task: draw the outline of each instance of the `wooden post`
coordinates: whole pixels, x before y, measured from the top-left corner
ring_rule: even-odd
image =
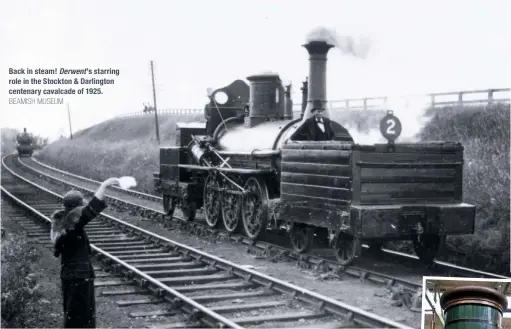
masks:
[[[463,92],[459,92],[458,95],[458,100],[459,106],[463,106]]]
[[[490,89],[489,91],[488,89],[488,105],[491,105],[493,102],[493,96],[494,90]]]
[[[70,136],[71,141],[73,138],[72,131],[71,122],[70,111],[69,107],[69,103],[67,103],[68,120],[69,124]]]
[[[153,100],[155,116],[156,136],[158,144],[160,144],[159,127],[157,110],[157,106],[155,88],[154,72],[153,65],[153,61],[150,62],[151,66],[152,83],[153,89]]]
[[[368,111],[367,110],[367,98],[364,98],[363,100],[363,104],[364,110]]]
[[[349,100],[345,100],[346,108],[347,109],[349,110]]]
[[[434,108],[435,106],[435,95],[433,94],[430,95],[431,99],[431,107]]]

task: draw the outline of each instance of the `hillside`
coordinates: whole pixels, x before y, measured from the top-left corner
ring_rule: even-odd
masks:
[[[2,154],[6,154],[14,152],[16,148],[16,137],[19,132],[15,129],[9,128],[1,128],[1,152]]]
[[[464,196],[465,202],[477,205],[476,235],[470,236],[452,237],[448,239],[448,259],[470,266],[508,274],[509,268],[510,170],[510,105],[495,105],[488,107],[456,107],[429,109],[430,120],[422,129],[419,135],[421,140],[428,141],[449,140],[462,142],[465,148],[464,187]],[[110,176],[133,175],[139,182],[139,191],[153,192],[152,173],[159,171],[158,161],[159,153],[155,137],[154,116],[141,116],[114,120],[102,123],[76,134],[74,140],[59,140],[46,147],[37,157],[43,162],[61,169],[98,180],[103,180]],[[367,131],[369,127],[377,127],[383,112],[344,112],[336,115],[336,119],[348,126]],[[160,133],[163,145],[174,145],[175,135],[175,121],[186,122],[203,120],[202,115],[192,116],[160,116]]]

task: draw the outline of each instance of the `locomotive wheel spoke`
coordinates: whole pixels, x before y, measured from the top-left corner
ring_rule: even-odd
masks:
[[[245,184],[245,188],[248,193],[244,196],[242,206],[242,213],[243,225],[245,233],[250,239],[255,239],[261,236],[266,229],[269,217],[268,200],[268,191],[265,183],[261,178],[250,177]]]
[[[222,212],[223,222],[225,227],[227,231],[233,233],[238,232],[241,226],[241,208],[242,198],[238,195],[226,192],[224,195],[223,202]]]
[[[335,248],[334,246],[335,254],[337,259],[342,265],[347,266],[352,264],[356,257],[358,257],[360,253],[361,243],[359,239],[352,236],[348,234],[340,233],[335,243]]]
[[[298,253],[303,253],[307,252],[311,248],[313,244],[314,234],[314,228],[310,228],[305,225],[301,225],[297,223],[292,223],[290,231],[290,238],[292,246],[294,251]]]
[[[217,190],[219,186],[219,182],[217,180],[214,176],[210,174],[207,178],[205,183],[204,190],[204,206],[206,221],[209,226],[213,228],[217,227],[221,221],[222,211],[222,197],[221,193]]]

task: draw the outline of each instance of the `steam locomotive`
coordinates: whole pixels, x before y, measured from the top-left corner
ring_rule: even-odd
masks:
[[[16,147],[18,154],[21,157],[31,157],[33,153],[34,147],[33,143],[34,141],[32,136],[26,132],[26,128],[24,128],[24,132],[22,134],[18,134],[16,138],[17,142]]]
[[[395,143],[397,118],[390,114],[382,120],[380,129],[389,142],[385,144],[363,145],[356,144],[347,130],[339,123],[332,120],[331,124],[335,137],[329,141],[309,141],[300,128],[311,115],[312,102],[326,104],[326,69],[327,53],[333,46],[323,41],[312,41],[304,46],[309,54],[308,86],[303,89],[306,105],[302,109],[302,118],[293,118],[293,114],[289,86],[283,86],[278,74],[262,74],[249,77],[250,87],[240,79],[212,93],[210,106],[214,109],[211,115],[221,117],[212,137],[206,138],[205,123],[177,123],[176,146],[160,146],[160,172],[153,173],[156,192],[163,194],[163,210],[172,217],[177,206],[181,209],[186,221],[194,220],[198,209],[203,207],[206,222],[211,228],[222,226],[229,232],[243,231],[250,239],[261,239],[268,229],[287,228],[295,252],[305,253],[317,242],[325,242],[332,247],[339,262],[349,266],[360,253],[362,242],[379,249],[388,240],[412,240],[417,255],[426,265],[433,262],[442,240],[447,235],[474,234],[475,207],[462,202],[463,147],[460,143],[444,142],[411,144]]]

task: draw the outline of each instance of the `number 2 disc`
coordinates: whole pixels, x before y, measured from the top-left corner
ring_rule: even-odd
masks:
[[[387,140],[392,142],[396,140],[400,135],[402,131],[402,126],[400,121],[397,117],[393,115],[392,111],[389,111],[385,117],[380,121],[380,132]]]

